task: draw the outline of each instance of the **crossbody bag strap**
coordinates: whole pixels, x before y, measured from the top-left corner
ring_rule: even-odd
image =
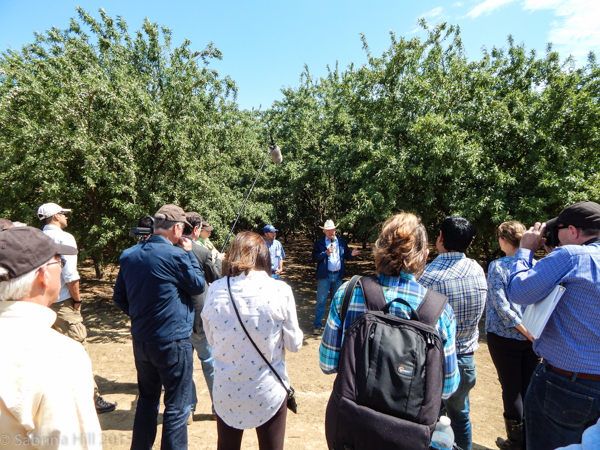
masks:
[[[241,326],[249,340],[262,358],[268,366],[289,395],[291,391],[285,384],[282,379],[278,373],[266,358],[257,346],[249,334],[242,320],[232,295],[230,284],[230,278],[231,277],[227,276],[227,282],[228,292],[238,320]]]

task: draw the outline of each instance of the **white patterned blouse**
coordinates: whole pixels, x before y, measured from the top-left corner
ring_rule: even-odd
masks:
[[[227,276],[216,281],[209,287],[202,315],[203,325],[208,341],[213,349],[214,369],[213,401],[216,412],[227,425],[239,429],[251,429],[266,423],[279,409],[288,395],[247,337],[240,325],[230,299],[227,287]],[[245,326],[257,346],[282,378],[287,387],[290,383],[285,366],[285,349],[296,353],[302,346],[303,334],[299,327],[295,302],[291,288],[284,282],[273,279],[263,271],[250,271],[247,276],[243,274],[230,279],[232,294]]]

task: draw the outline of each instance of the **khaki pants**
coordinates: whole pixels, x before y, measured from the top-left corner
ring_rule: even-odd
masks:
[[[81,314],[81,308],[75,311],[73,298],[69,298],[63,301],[54,303],[49,307],[57,314],[57,318],[52,328],[64,335],[71,338],[76,341],[81,343],[87,351],[86,345],[87,331],[83,322],[83,318]],[[94,378],[94,398],[98,397],[98,388]]]

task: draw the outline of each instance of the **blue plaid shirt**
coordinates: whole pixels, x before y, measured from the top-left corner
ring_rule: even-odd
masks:
[[[508,297],[510,301],[520,304],[533,304],[545,298],[557,284],[562,284],[566,289],[549,320],[540,337],[534,341],[533,348],[537,355],[545,359],[552,365],[565,370],[593,374],[600,374],[600,242],[589,245],[568,245],[555,248],[550,254],[533,265],[533,253],[525,249],[518,249],[511,270],[508,288]]]
[[[419,284],[443,294],[447,296],[456,316],[457,323],[456,344],[456,351],[458,355],[471,353],[479,348],[478,340],[479,336],[478,324],[484,311],[487,294],[487,283],[483,269],[478,263],[459,252],[446,252],[438,255],[433,262],[427,265],[423,274],[419,280]]]
[[[339,356],[343,340],[344,332],[354,321],[357,317],[366,311],[363,295],[360,286],[357,284],[350,301],[343,329],[340,320],[340,311],[345,289],[348,283],[346,282],[338,290],[331,305],[330,312],[320,346],[319,353],[321,371],[327,374],[336,373],[338,368]],[[453,310],[448,303],[437,324],[437,330],[442,340],[444,348],[446,373],[444,379],[443,393],[442,397],[446,399],[457,389],[460,379],[457,367],[456,353],[454,345],[456,326]],[[425,296],[426,290],[416,282],[413,275],[401,273],[400,277],[395,277],[380,275],[378,277],[382,285],[386,301],[390,302],[397,298],[404,298],[415,310]],[[410,319],[410,312],[407,307],[399,303],[394,303],[390,308],[390,312],[399,317]]]

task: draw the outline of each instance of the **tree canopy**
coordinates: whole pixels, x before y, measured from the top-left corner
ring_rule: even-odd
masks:
[[[297,87],[283,89],[283,98],[266,111],[242,111],[237,107],[235,82],[210,68],[210,61],[222,55],[211,43],[202,51],[194,51],[188,41],[172,49],[170,30],[148,21],[131,36],[123,18],[112,19],[101,10],[100,22],[80,9],[67,30],[50,30],[19,51],[9,50],[0,56],[0,149],[1,215],[35,224],[35,207],[49,200],[73,209],[78,217],[71,224],[84,250],[95,261],[98,272],[131,242],[126,231],[142,214],[153,213],[162,204],[172,202],[205,215],[217,231],[216,240],[224,238],[264,158],[271,135],[284,153],[284,163],[267,166],[238,227],[259,229],[269,221],[284,233],[297,232],[315,236],[325,219],[333,219],[350,238],[365,243],[376,238],[379,223],[400,210],[418,213],[434,238],[440,220],[447,215],[460,214],[472,221],[478,231],[473,256],[490,260],[499,254],[494,228],[504,220],[518,220],[527,224],[554,217],[563,207],[578,200],[600,200],[600,129],[600,70],[592,53],[585,65],[578,67],[569,59],[562,61],[550,45],[542,57],[509,39],[505,49],[484,50],[480,60],[467,59],[458,27],[442,24],[430,28],[422,21],[427,37],[407,39],[390,34],[390,47],[380,56],[372,55],[363,35],[367,65],[330,68],[326,77],[316,79],[306,67]]]

